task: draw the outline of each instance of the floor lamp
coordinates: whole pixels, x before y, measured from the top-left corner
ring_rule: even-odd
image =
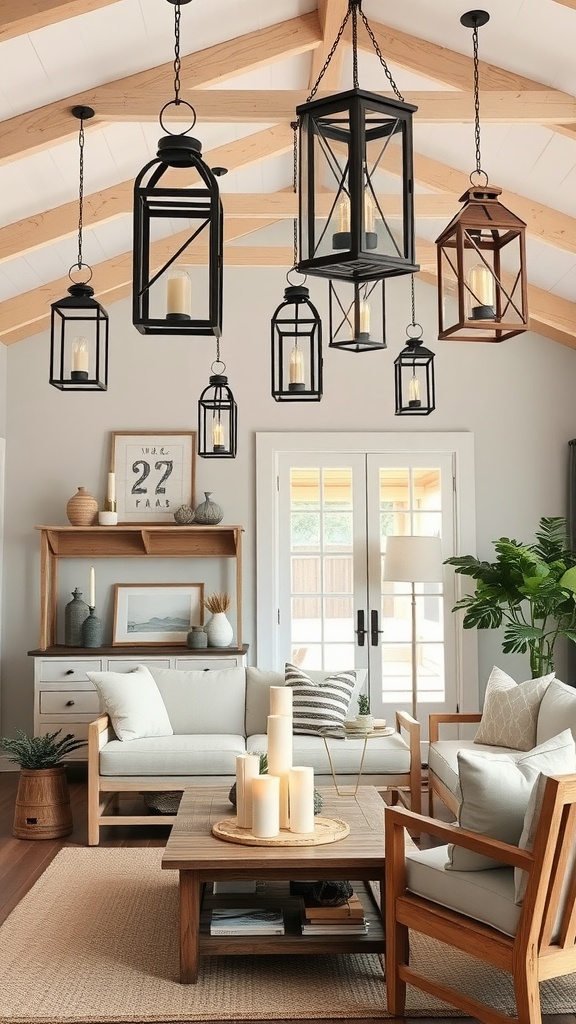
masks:
[[[443,578],[442,553],[442,546],[440,537],[415,536],[391,536],[387,537],[384,565],[383,579],[387,581],[411,583],[411,648],[412,670],[412,714],[416,719],[417,707],[416,621],[415,583],[441,582]]]

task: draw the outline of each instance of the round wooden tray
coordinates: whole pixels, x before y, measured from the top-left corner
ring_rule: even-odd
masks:
[[[253,836],[247,828],[239,828],[236,823],[236,818],[227,818],[215,823],[212,828],[212,832],[216,837],[225,841],[244,845],[259,846],[311,846],[329,844],[345,838],[350,833],[350,826],[341,819],[333,819],[316,816],[314,833],[307,834],[293,833],[284,829],[275,837],[261,838]]]

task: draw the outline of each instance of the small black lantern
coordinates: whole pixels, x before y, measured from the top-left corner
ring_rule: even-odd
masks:
[[[94,116],[93,108],[79,105],[72,108],[71,113],[80,121],[79,138],[79,211],[77,263],[70,268],[69,277],[72,282],[67,295],[51,304],[50,364],[49,383],[61,391],[107,390],[108,368],[109,319],[106,311],[94,297],[94,290],[89,283],[92,277],[92,269],[82,260],[84,161],[84,121]],[[74,282],[73,273],[86,277],[85,281]]]
[[[299,188],[300,250],[300,271],[318,276],[357,281],[375,280],[411,273],[420,268],[415,263],[412,117],[417,108],[405,102],[395,84],[361,7],[361,0],[349,0],[348,8],[337,39],[338,43],[348,20],[352,16],[353,89],[342,93],[313,99],[324,73],[336,48],[335,44],[306,102],[297,108],[300,128],[300,184]],[[392,99],[359,89],[357,63],[357,21],[359,13],[396,97]],[[399,184],[393,229],[382,209],[378,193],[380,175],[398,175]],[[326,192],[329,196],[329,216],[320,216],[316,199],[321,195],[324,204]]]
[[[319,314],[309,297],[309,289],[303,285],[292,285],[287,274],[288,285],[284,292],[284,301],[278,306],[271,320],[271,349],[272,397],[277,401],[320,401],[322,394],[323,363],[322,350],[322,326]]]
[[[202,159],[202,148],[199,140],[188,136],[197,121],[194,107],[179,98],[180,40],[180,4],[190,0],[167,0],[175,5],[175,98],[163,107],[159,116],[160,125],[167,134],[159,140],[157,156],[140,171],[134,183],[133,324],[143,334],[220,336],[222,320],[223,212],[216,175]],[[183,104],[191,111],[192,125],[182,134],[170,134],[163,121],[164,112],[173,104],[177,107]],[[162,244],[154,240],[160,234],[164,235],[169,221],[182,223],[183,231],[164,237]],[[193,285],[186,267],[198,265]],[[164,248],[162,258],[153,256],[153,247]],[[174,184],[177,176],[168,170],[178,171],[179,185]]]
[[[386,328],[385,315],[385,282],[382,280],[362,283],[329,282],[329,347],[354,352],[361,352],[387,349],[385,333]]]
[[[228,379],[224,372],[226,365],[220,360],[219,345],[217,341],[217,359],[212,363],[208,386],[203,390],[198,403],[198,455],[203,458],[235,458],[237,451],[237,406],[232,392],[228,384]],[[216,373],[216,366],[221,367]]]
[[[400,352],[395,361],[395,415],[428,415],[435,410],[434,353],[422,344],[422,327],[417,324],[409,325],[419,332],[413,337],[407,331],[408,340],[404,349]]]

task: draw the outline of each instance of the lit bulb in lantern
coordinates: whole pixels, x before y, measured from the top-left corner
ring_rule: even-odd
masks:
[[[85,337],[79,336],[74,341],[72,349],[72,379],[80,380],[88,378],[89,360],[88,343]]]
[[[303,391],[305,387],[304,380],[304,358],[301,350],[296,343],[290,352],[289,379],[289,391]]]
[[[213,418],[211,433],[213,451],[223,451],[225,447],[224,440],[224,431],[222,422],[219,414]]]
[[[339,232],[348,233],[350,232],[350,197],[345,193],[343,193],[338,208],[338,228]]]
[[[421,406],[420,391],[420,384],[416,375],[414,366],[413,368],[413,373],[409,383],[409,400],[408,404],[409,408],[418,408]]]
[[[495,279],[489,268],[482,264],[477,264],[470,269],[467,276],[468,296],[470,307],[469,318],[475,320],[480,319],[484,320],[489,319],[494,320],[496,316],[495,305]]]
[[[373,233],[375,229],[375,204],[369,190],[365,188],[364,197],[364,228],[366,233]]]
[[[370,307],[366,299],[360,301],[359,319],[360,321],[360,333],[363,334],[370,335],[371,318]]]

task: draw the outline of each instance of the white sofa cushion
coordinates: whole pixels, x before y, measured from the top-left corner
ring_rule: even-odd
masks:
[[[148,668],[139,664],[135,670],[127,672],[87,672],[88,677],[95,687],[101,700],[103,710],[108,713],[117,737],[122,741],[133,740],[143,737],[170,736],[173,731],[172,725],[159,689]]]
[[[429,745],[428,760],[429,768],[439,780],[443,782],[452,794],[460,801],[461,795],[458,770],[458,751],[463,750],[468,750],[478,753],[505,753],[513,760],[522,756],[523,752],[510,748],[495,748],[490,745],[481,745],[472,740],[441,740]]]
[[[500,867],[490,871],[459,871],[447,870],[447,846],[442,846],[407,854],[406,859],[407,888],[416,894],[455,911],[460,912],[512,936],[516,934],[521,911],[514,899],[514,873],[511,867]]]
[[[489,678],[485,695],[482,717],[475,739],[479,743],[514,748],[520,750],[531,750],[536,744],[537,719],[541,700],[554,677],[554,673],[518,684],[505,672],[494,665]]]
[[[285,686],[285,673],[249,666],[246,670],[246,719],[245,732],[247,736],[258,735],[266,732],[269,709],[269,690],[271,686]],[[367,669],[355,670],[356,679],[350,702],[351,708],[355,708],[357,697],[365,684],[367,673]],[[315,682],[322,682],[330,672],[326,670],[306,670],[306,674]]]
[[[569,727],[576,742],[576,689],[555,678],[550,684],[543,697],[539,709],[537,725],[536,742],[540,744],[565,729]]]
[[[197,735],[176,735],[135,740],[129,744],[114,740],[107,742],[100,752],[100,774],[106,776],[192,776],[189,784],[194,785],[194,776],[224,775],[231,777],[235,775],[237,755],[245,752],[245,741],[242,735],[217,734],[213,735]]]
[[[367,742],[362,771],[362,781],[366,783],[369,775],[395,775],[408,774],[410,770],[410,752],[408,746],[398,732],[390,736],[370,738]],[[312,767],[316,774],[330,775],[330,767],[323,738],[317,736],[305,735],[293,735],[293,764]],[[327,738],[335,771],[339,775],[350,775],[356,777],[360,766],[364,741],[360,739],[349,739]],[[247,737],[247,750],[251,753],[261,753],[267,751],[267,737],[264,733]]]
[[[458,755],[459,772],[462,797],[459,812],[459,823],[461,827],[511,844],[518,845],[531,792],[540,772],[550,775],[573,771],[576,755],[574,742],[570,730],[565,731],[513,761],[505,753],[482,754],[461,750]],[[499,866],[497,861],[463,848],[449,845],[449,869],[464,871],[481,871]]]
[[[235,668],[220,670],[186,670],[152,668],[150,670],[161,694],[175,734],[182,735],[223,733],[227,734],[244,735],[245,708],[245,668]]]

